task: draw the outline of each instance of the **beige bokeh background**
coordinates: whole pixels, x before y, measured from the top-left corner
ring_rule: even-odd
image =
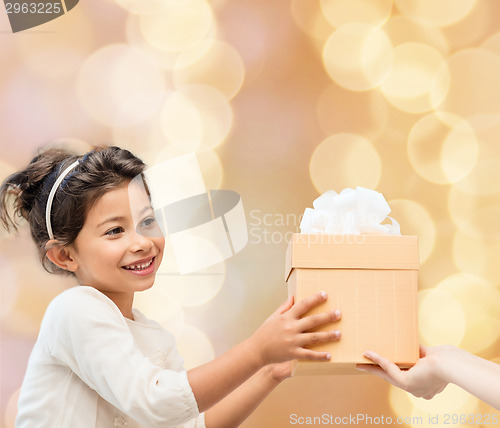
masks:
[[[248,337],[285,298],[284,252],[291,233],[297,232],[302,212],[322,192],[361,185],[384,193],[404,234],[418,234],[420,239],[419,307],[421,343],[428,345],[451,343],[490,360],[500,361],[500,78],[500,3],[495,0],[293,0],[279,2],[212,0],[81,0],[77,7],[60,19],[21,33],[11,34],[3,2],[0,6],[0,179],[25,165],[40,146],[63,142],[79,152],[87,151],[89,143],[113,143],[133,151],[151,165],[185,152],[197,152],[207,189],[231,189],[241,194],[250,235],[247,247],[202,280],[160,275],[153,289],[136,297],[136,305],[175,334],[188,367],[203,363]],[[428,419],[438,413],[452,415],[488,415],[496,412],[458,388],[450,387],[432,401],[418,400],[372,376],[290,378],[280,385],[243,426],[247,428],[290,427],[292,416],[355,415],[403,419],[407,427],[437,426]],[[0,426],[13,427],[18,392],[46,305],[72,281],[49,275],[40,266],[26,226],[15,236],[0,232],[0,283],[1,357]],[[486,416],[471,424],[454,426],[482,426]]]

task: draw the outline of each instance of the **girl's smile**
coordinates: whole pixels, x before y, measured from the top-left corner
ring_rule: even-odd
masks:
[[[135,262],[128,265],[123,266],[123,269],[127,270],[136,275],[148,275],[154,272],[155,266],[155,257],[148,257],[150,258],[143,259]]]

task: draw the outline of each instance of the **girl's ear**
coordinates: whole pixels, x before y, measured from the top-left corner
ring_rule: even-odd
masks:
[[[61,245],[58,240],[51,240],[46,243],[47,252],[46,254],[50,261],[60,268],[68,271],[75,272],[78,268],[78,263],[74,259],[69,248]]]

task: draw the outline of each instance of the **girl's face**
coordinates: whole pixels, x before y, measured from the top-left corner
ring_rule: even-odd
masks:
[[[130,301],[130,308],[134,292],[148,289],[153,285],[155,276],[162,259],[164,247],[164,238],[156,222],[150,202],[143,186],[133,183],[129,187],[127,184],[106,193],[99,199],[88,213],[83,227],[73,244],[68,249],[73,262],[72,268],[81,285],[89,285],[104,293],[122,309],[118,301]]]

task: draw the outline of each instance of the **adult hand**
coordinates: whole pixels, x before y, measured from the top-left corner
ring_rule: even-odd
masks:
[[[446,363],[446,355],[452,351],[449,346],[426,347],[420,346],[420,358],[416,364],[411,368],[407,370],[402,370],[396,365],[385,358],[372,351],[365,352],[364,356],[378,365],[362,364],[357,366],[358,369],[377,375],[388,382],[416,396],[426,399],[430,399],[444,390],[448,383],[445,379],[440,367],[442,362]]]

